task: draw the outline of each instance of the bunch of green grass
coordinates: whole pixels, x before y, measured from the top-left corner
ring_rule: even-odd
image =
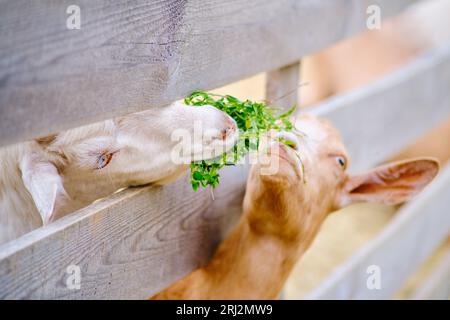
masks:
[[[252,150],[257,150],[259,143],[259,135],[266,133],[270,130],[285,131],[292,131],[293,125],[288,118],[295,111],[295,106],[285,113],[279,115],[275,115],[274,110],[261,102],[255,102],[248,100],[242,101],[230,95],[220,95],[208,93],[200,91],[195,91],[184,100],[187,105],[199,106],[210,105],[215,107],[225,112],[236,121],[239,132],[239,140],[231,151],[216,159],[191,162],[191,182],[193,190],[197,190],[200,186],[205,187],[210,186],[214,189],[219,183],[219,175],[218,171],[225,166],[234,165],[244,156]],[[291,142],[283,139],[280,141],[290,146]]]

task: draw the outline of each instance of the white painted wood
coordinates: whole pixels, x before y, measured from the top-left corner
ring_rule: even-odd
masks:
[[[289,110],[292,106],[298,106],[299,92],[300,70],[301,63],[299,61],[290,65],[268,72],[266,76],[266,102],[270,105],[285,111]],[[279,300],[285,300],[285,293],[283,289],[279,296]]]
[[[420,287],[412,294],[410,298],[414,300],[434,300],[438,299],[442,300],[446,300],[450,299],[450,250],[441,259],[438,265],[432,272]]]
[[[309,299],[390,299],[407,278],[433,251],[450,233],[450,210],[448,204],[450,197],[450,166],[447,166],[431,185],[426,188],[415,200],[402,207],[389,225],[376,237],[340,266],[317,288],[305,298]],[[378,266],[381,271],[381,290],[369,290],[366,284],[368,277],[367,268],[373,265]]]
[[[393,155],[437,124],[450,116],[450,42],[436,50],[432,51],[413,61],[406,66],[375,82],[347,94],[334,97],[310,111],[315,114],[325,116],[339,129],[352,159],[350,167],[352,171],[361,171],[373,166]]]
[[[1,0],[0,5],[0,145],[10,144],[148,108],[161,106],[183,97],[194,90],[208,90],[262,72],[295,62],[303,56],[316,51],[366,28],[366,7],[371,4],[380,5],[383,19],[401,11],[416,0],[276,0],[213,0],[107,1],[79,0],[75,3],[81,7],[81,30],[66,29],[66,8],[75,2],[46,0],[33,1],[23,0]]]
[[[290,65],[268,72],[266,78],[266,102],[270,105],[286,110],[299,105],[300,67],[300,62],[297,62]]]

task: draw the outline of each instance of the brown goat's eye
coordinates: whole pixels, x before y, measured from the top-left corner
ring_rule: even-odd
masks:
[[[336,162],[344,169],[346,169],[347,163],[345,158],[341,156],[337,156],[336,158]]]
[[[107,166],[111,160],[113,155],[113,154],[108,152],[103,154],[98,158],[97,163],[97,169],[101,169]]]

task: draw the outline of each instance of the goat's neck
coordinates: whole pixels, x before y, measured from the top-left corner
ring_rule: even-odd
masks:
[[[296,263],[310,245],[319,228],[319,223],[314,223],[318,216],[311,212],[287,212],[291,209],[287,203],[277,203],[279,212],[273,211],[277,208],[271,208],[267,212],[265,206],[266,201],[261,201],[259,205],[247,209],[238,225],[227,238],[223,241],[212,260],[205,269],[207,276],[213,278],[212,283],[221,284],[222,288],[216,288],[211,291],[226,295],[230,298],[267,299],[277,298],[285,282]],[[295,213],[295,217],[289,215]]]
[[[289,244],[271,235],[263,235],[255,233],[247,222],[242,221],[239,225],[220,246],[213,259],[204,270],[211,279],[211,283],[219,285],[210,291],[216,294],[224,295],[222,298],[273,299],[277,297],[296,262],[304,251],[300,244]]]
[[[297,209],[289,206],[292,201],[284,202],[283,195],[278,194],[276,199],[270,199],[270,195],[264,195],[266,200],[256,201],[250,198],[250,203],[244,204],[244,212],[239,223],[220,245],[212,259],[206,267],[199,269],[159,294],[154,298],[211,299],[273,299],[277,298],[285,282],[296,263],[309,246],[318,230],[317,215],[310,211],[312,207],[305,208],[306,212],[286,212]],[[302,222],[305,226],[298,226]]]

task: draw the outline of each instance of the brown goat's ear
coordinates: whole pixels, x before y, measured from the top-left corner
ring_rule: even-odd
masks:
[[[56,167],[51,162],[44,160],[36,153],[30,153],[32,154],[25,155],[20,164],[20,168],[22,173],[22,178],[25,186],[31,195],[40,214],[44,225],[50,223],[54,217],[57,208],[67,195],[63,187],[62,180]]]
[[[354,176],[350,176],[344,186],[340,201],[341,207],[357,202],[372,202],[393,205],[399,204],[409,200],[423,189],[437,174],[439,170],[439,162],[433,159],[426,158],[422,159],[415,159],[387,164],[376,168],[364,174]]]

